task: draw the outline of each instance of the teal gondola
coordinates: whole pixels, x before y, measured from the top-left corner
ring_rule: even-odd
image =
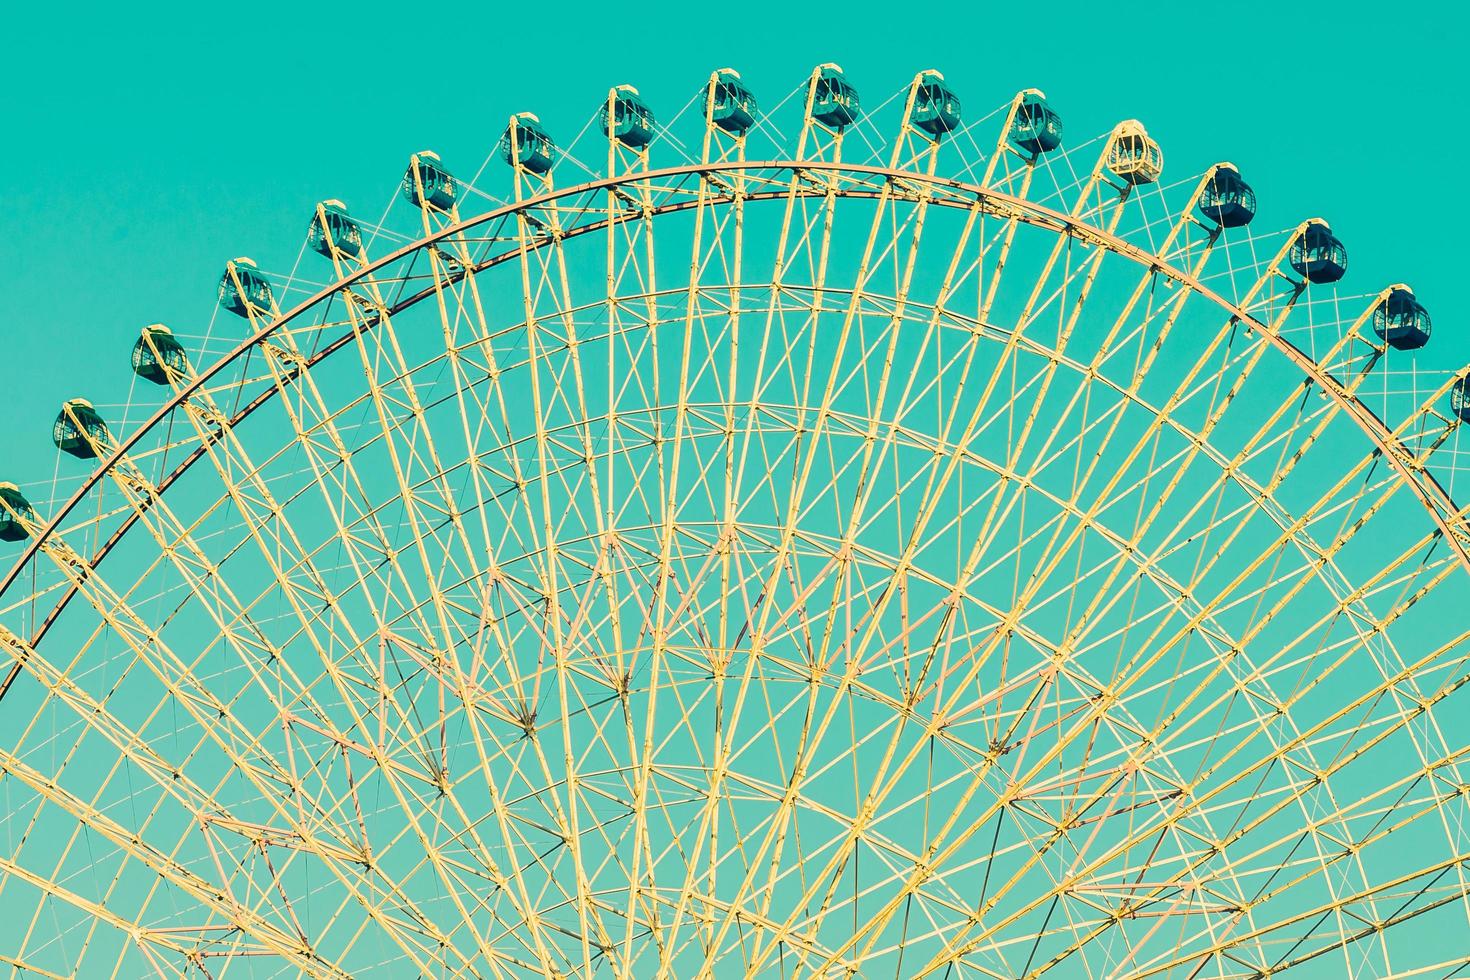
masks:
[[[247,257],[238,257],[228,262],[219,282],[218,297],[220,307],[244,319],[256,315],[270,315],[274,309],[274,298],[270,283],[258,269],[254,261]]]
[[[89,401],[77,398],[66,401],[54,422],[52,437],[57,448],[68,454],[81,459],[93,459],[99,457],[99,449],[107,447],[111,442],[110,433],[105,423]]]
[[[442,211],[450,211],[458,196],[458,185],[456,180],[444,167],[437,154],[426,150],[413,155],[401,184],[402,195],[411,203],[421,208],[429,207]]]
[[[343,202],[329,199],[319,205],[309,227],[307,244],[316,252],[328,258],[334,258],[334,252],[353,257],[359,256],[364,245],[360,227],[348,214]]]
[[[1341,241],[1334,235],[1326,222],[1320,219],[1311,219],[1293,242],[1289,251],[1289,263],[1295,272],[1309,282],[1315,284],[1331,284],[1341,279],[1347,270],[1347,251]]]
[[[1046,101],[1044,94],[1038,90],[1032,89],[1022,93],[1021,100],[1015,112],[1008,138],[1012,145],[1022,152],[1037,155],[1057,149],[1062,144],[1063,128],[1060,116]]]
[[[1201,193],[1197,206],[1201,216],[1223,228],[1241,227],[1250,223],[1256,212],[1256,197],[1251,187],[1242,178],[1237,168],[1229,163],[1221,163],[1214,168]]]
[[[752,92],[743,82],[738,72],[730,68],[721,68],[711,80],[707,95],[709,102],[710,122],[731,135],[743,136],[754,124],[758,109],[757,102]]]
[[[602,122],[603,132],[630,149],[639,150],[651,143],[654,137],[655,119],[652,111],[642,99],[636,89],[630,85],[619,85],[613,91],[603,109]]]
[[[1397,284],[1389,288],[1388,295],[1377,304],[1372,315],[1373,328],[1378,338],[1397,350],[1414,350],[1424,347],[1429,341],[1432,327],[1430,315],[1406,284]]]
[[[959,127],[961,116],[961,102],[945,82],[942,74],[937,71],[929,70],[920,74],[917,84],[911,118],[913,125],[937,139]]]
[[[1452,413],[1461,421],[1470,422],[1470,376],[1459,379],[1452,387],[1450,394],[1450,404]]]
[[[535,114],[524,112],[513,115],[498,145],[504,162],[539,176],[549,173],[555,161],[557,149],[554,142]]]
[[[131,356],[132,371],[138,376],[156,385],[166,385],[185,374],[188,369],[187,357],[183,347],[166,326],[155,324],[144,327],[138,340],[134,343]]]
[[[30,535],[27,525],[36,521],[34,510],[17,485],[10,482],[0,482],[0,522],[0,541],[13,542],[24,540]]]
[[[834,130],[840,130],[855,122],[860,112],[860,101],[857,91],[846,79],[840,67],[832,62],[819,66],[812,81],[811,102],[811,115],[813,119]]]

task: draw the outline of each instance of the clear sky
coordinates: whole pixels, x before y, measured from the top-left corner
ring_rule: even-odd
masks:
[[[243,337],[244,321],[215,314],[216,283],[227,258],[249,254],[272,272],[293,267],[315,202],[338,197],[370,221],[394,194],[410,152],[434,148],[465,178],[492,152],[510,112],[530,109],[567,142],[615,83],[632,82],[665,119],[687,102],[715,67],[734,66],[770,106],[821,62],[835,61],[874,105],[924,68],[939,68],[975,115],[983,115],[1025,87],[1041,87],[1065,119],[1068,142],[1082,143],[1126,118],[1140,118],[1168,155],[1167,180],[1197,173],[1220,159],[1236,163],[1259,194],[1261,225],[1281,229],[1313,215],[1325,216],[1352,253],[1345,293],[1368,293],[1397,280],[1410,283],[1435,316],[1434,358],[1468,363],[1463,200],[1469,14],[1457,2],[1303,2],[1114,3],[1072,0],[852,3],[783,1],[570,3],[227,4],[95,14],[54,4],[0,17],[0,113],[7,139],[0,199],[0,343],[4,344],[8,411],[0,428],[0,479],[23,483],[44,514],[53,473],[77,480],[91,465],[57,455],[49,440],[50,425],[63,398],[90,397],[122,433],[162,403],[159,389],[135,387],[126,359],[141,325],[163,321],[183,336]],[[503,190],[508,176],[499,168],[484,183]]]
[[[291,268],[313,203],[338,196],[367,215],[389,198],[410,151],[433,146],[465,171],[488,155],[510,111],[536,110],[555,133],[579,126],[612,83],[632,82],[666,115],[683,104],[716,66],[738,66],[757,92],[785,93],[817,62],[838,60],[861,90],[886,97],[922,67],[939,67],[973,108],[987,111],[1021,87],[1041,86],[1065,117],[1069,140],[1091,138],[1124,117],[1141,117],[1165,148],[1175,177],[1223,158],[1238,163],[1260,194],[1264,221],[1279,228],[1311,215],[1325,215],[1352,250],[1351,285],[1367,292],[1391,281],[1409,280],[1436,316],[1436,344],[1465,346],[1461,196],[1466,83],[1464,6],[1446,2],[1131,4],[1059,1],[1030,3],[583,3],[539,4],[245,4],[101,15],[46,6],[6,18],[11,31],[0,64],[7,145],[0,223],[0,329],[9,357],[9,412],[0,436],[1,475],[26,484],[49,483],[57,463],[47,433],[60,399],[81,393],[106,406],[128,401],[127,351],[142,324],[161,320],[183,334],[200,333],[213,312],[214,285],[225,258],[250,253],[267,268]]]

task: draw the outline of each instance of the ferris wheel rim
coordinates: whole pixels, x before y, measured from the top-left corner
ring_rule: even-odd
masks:
[[[1341,387],[1309,354],[1265,323],[1173,263],[1081,218],[1017,195],[961,180],[897,167],[822,160],[737,160],[684,163],[678,166],[626,172],[536,194],[452,223],[415,239],[336,280],[273,319],[197,372],[136,429],[122,437],[28,543],[0,581],[0,596],[6,595],[41,549],[42,542],[57,533],[65,519],[140,440],[192,398],[205,383],[288,324],[381,269],[466,231],[565,199],[652,180],[756,171],[788,172],[794,179],[807,170],[906,181],[957,192],[970,198],[966,207],[994,201],[1002,206],[995,212],[1056,234],[1073,236],[1169,278],[1214,304],[1248,330],[1255,331],[1343,410],[1406,484],[1456,554],[1461,567],[1470,573],[1470,523],[1438,478],[1425,467],[1408,465],[1403,457],[1411,455],[1401,440],[1368,405]],[[780,191],[742,194],[742,200],[832,196],[857,200],[878,198],[880,191],[832,184],[803,186],[796,180]],[[448,272],[446,282],[457,282],[519,256],[519,251],[509,251]],[[354,335],[352,328],[306,358],[288,382],[348,344]],[[95,569],[138,519],[130,513],[87,561]],[[605,229],[609,222],[606,218],[564,230],[561,236],[525,244],[531,249]],[[233,428],[278,393],[280,387],[271,385],[225,420]],[[162,493],[201,458],[206,446],[200,444],[158,483]],[[31,641],[38,642],[77,592],[71,585],[39,624]],[[434,295],[437,285],[431,285],[384,308],[384,313],[395,315]],[[698,199],[651,206],[644,220],[700,207]],[[23,666],[17,662],[0,682],[1,701]],[[960,201],[934,198],[928,203],[959,209]],[[710,203],[721,204],[736,198],[722,195]]]

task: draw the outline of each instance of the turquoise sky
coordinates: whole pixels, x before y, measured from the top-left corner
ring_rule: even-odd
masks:
[[[483,161],[512,110],[537,110],[555,134],[579,127],[612,83],[633,82],[666,115],[683,105],[712,68],[732,64],[769,99],[787,91],[818,61],[837,60],[869,99],[884,99],[922,67],[940,68],[974,111],[989,111],[1020,87],[1041,86],[1064,115],[1069,140],[1090,138],[1124,117],[1141,117],[1165,148],[1174,178],[1224,158],[1239,164],[1259,193],[1264,224],[1280,228],[1312,214],[1327,216],[1351,250],[1353,292],[1407,279],[1436,316],[1435,346],[1464,345],[1460,197],[1466,96],[1464,7],[1449,3],[1348,4],[1247,2],[1194,4],[791,4],[760,1],[735,4],[401,4],[320,9],[316,5],[250,4],[99,16],[85,12],[16,21],[0,65],[9,152],[0,211],[0,326],[9,354],[10,407],[0,446],[5,478],[48,484],[57,464],[47,431],[60,399],[79,393],[112,405],[128,400],[127,352],[141,324],[162,320],[182,333],[200,332],[213,311],[213,287],[225,258],[250,253],[267,268],[291,267],[313,202],[339,196],[367,215],[388,200],[410,151],[432,146],[464,171]]]
[[[467,178],[492,151],[510,112],[530,109],[568,143],[613,83],[632,82],[665,119],[686,103],[715,67],[735,66],[769,107],[823,61],[838,61],[871,105],[879,104],[924,67],[942,70],[974,118],[1005,102],[1018,88],[1041,87],[1065,119],[1068,143],[1082,143],[1130,116],[1142,119],[1167,154],[1166,182],[1230,159],[1260,195],[1260,228],[1284,228],[1314,214],[1326,217],[1352,253],[1344,296],[1407,281],[1435,315],[1435,362],[1468,363],[1462,201],[1468,17],[1460,4],[1268,3],[1154,4],[1038,3],[650,3],[311,5],[241,4],[98,16],[52,6],[22,23],[9,17],[0,71],[9,148],[0,203],[0,339],[5,344],[9,411],[0,430],[0,478],[21,482],[39,504],[56,473],[75,481],[91,465],[57,455],[48,436],[61,399],[85,395],[125,432],[161,403],[160,390],[135,386],[126,358],[142,324],[164,322],[186,337],[203,333],[215,312],[215,284],[228,257],[249,254],[271,272],[293,267],[314,202],[337,197],[371,221],[394,194],[410,152],[431,147]],[[479,184],[502,193],[510,178],[498,163]],[[243,337],[244,322],[222,315],[214,336]],[[302,271],[320,279],[326,264],[315,261]]]

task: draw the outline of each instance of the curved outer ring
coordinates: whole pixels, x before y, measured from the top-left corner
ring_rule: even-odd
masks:
[[[1463,530],[1457,507],[1432,472],[1407,465],[1408,450],[1369,407],[1345,392],[1309,355],[1188,273],[1121,239],[1049,207],[969,183],[885,167],[827,162],[778,160],[713,162],[632,173],[547,192],[450,225],[400,248],[325,288],[268,324],[198,375],[127,438],[82,483],[0,581],[0,597],[7,593],[41,546],[117,460],[181,406],[203,384],[278,329],[372,273],[434,243],[507,216],[567,198],[636,182],[733,171],[817,171],[922,183],[1000,205],[998,212],[1065,235],[1074,235],[1164,275],[1215,303],[1235,320],[1256,331],[1339,404],[1410,487],[1456,553],[1462,566],[1470,573],[1470,554],[1456,529]],[[131,513],[101,546],[89,563],[95,569],[137,518]],[[37,644],[76,592],[72,585],[37,628],[30,643]],[[228,423],[234,427],[280,389],[273,385],[237,411]],[[354,334],[350,331],[319,349],[302,366],[308,368],[346,344]],[[159,483],[161,492],[193,464],[205,450],[200,445]],[[451,282],[470,272],[478,273],[520,253],[511,251],[454,273]],[[432,286],[395,303],[387,311],[391,316],[433,294]],[[567,238],[606,228],[606,219],[574,227],[563,236]],[[876,197],[876,191],[838,186],[834,194],[845,197]],[[695,200],[655,207],[649,216],[696,207]],[[790,188],[744,195],[748,199],[770,199],[788,196]],[[0,684],[2,699],[22,667],[17,662]],[[812,197],[826,195],[825,185],[797,189]],[[937,197],[930,203],[959,208],[958,202]],[[552,241],[549,237],[527,245],[536,249]]]

